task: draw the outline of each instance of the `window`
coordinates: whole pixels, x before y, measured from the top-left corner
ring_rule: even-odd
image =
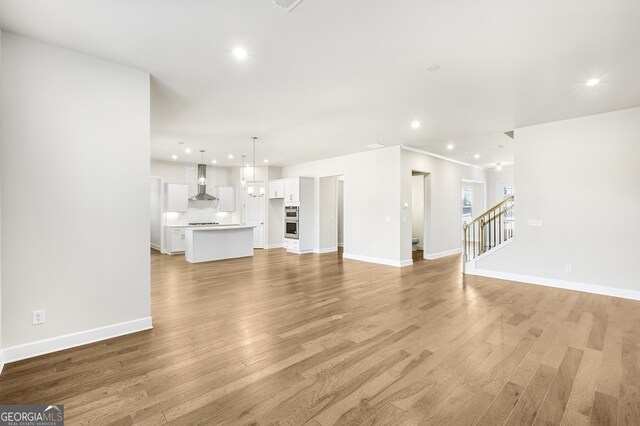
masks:
[[[472,216],[473,191],[471,187],[462,187],[462,218],[471,218]]]

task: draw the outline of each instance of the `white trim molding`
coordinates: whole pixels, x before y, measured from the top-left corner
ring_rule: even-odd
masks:
[[[5,362],[4,361],[4,355],[2,350],[0,348],[0,374],[2,373],[4,366]]]
[[[635,300],[640,300],[640,291],[631,290],[584,283],[549,278],[504,272],[480,269],[476,269],[474,273],[467,272],[468,275],[474,275],[531,284],[589,293],[628,299]]]
[[[402,267],[410,266],[414,263],[412,259],[400,261],[396,260],[392,260],[361,255],[348,253],[343,253],[343,258],[346,259],[361,261],[371,263],[381,264],[387,266]]]
[[[152,317],[146,317],[138,319],[97,328],[64,335],[4,348],[1,355],[5,363],[9,363],[46,354],[76,347],[141,331],[152,329]]]
[[[458,249],[454,249],[446,251],[430,254],[424,254],[424,259],[430,260],[434,260],[440,258],[452,255],[461,253],[463,249],[459,248],[456,248]]]
[[[282,248],[284,247],[284,243],[277,243],[273,244],[267,244],[265,247],[265,249],[271,249]]]
[[[313,252],[319,254],[337,252],[338,250],[337,245],[336,247],[323,248],[317,249],[313,249]]]

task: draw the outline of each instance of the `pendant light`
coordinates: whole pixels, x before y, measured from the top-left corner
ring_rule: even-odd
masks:
[[[256,179],[256,143],[258,138],[257,137],[253,137],[253,182],[255,185]],[[263,185],[260,189],[260,193],[258,194],[255,193],[255,189],[252,187],[249,188],[248,193],[251,196],[256,197],[260,197],[264,196],[265,192],[264,187]]]

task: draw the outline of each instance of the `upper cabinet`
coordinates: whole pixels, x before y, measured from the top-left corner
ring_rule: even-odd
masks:
[[[219,210],[221,212],[231,212],[235,211],[235,191],[233,186],[218,186]]]
[[[284,196],[285,202],[300,202],[299,187],[299,178],[289,178],[284,180]]]
[[[272,199],[283,199],[284,197],[284,180],[280,179],[276,180],[273,180],[269,181],[269,198]]]
[[[188,200],[189,186],[185,184],[178,184],[166,183],[166,212],[183,212],[187,211],[188,207]]]

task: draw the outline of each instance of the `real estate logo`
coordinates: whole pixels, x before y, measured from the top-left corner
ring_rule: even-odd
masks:
[[[64,405],[0,405],[0,426],[57,426],[64,425]]]

